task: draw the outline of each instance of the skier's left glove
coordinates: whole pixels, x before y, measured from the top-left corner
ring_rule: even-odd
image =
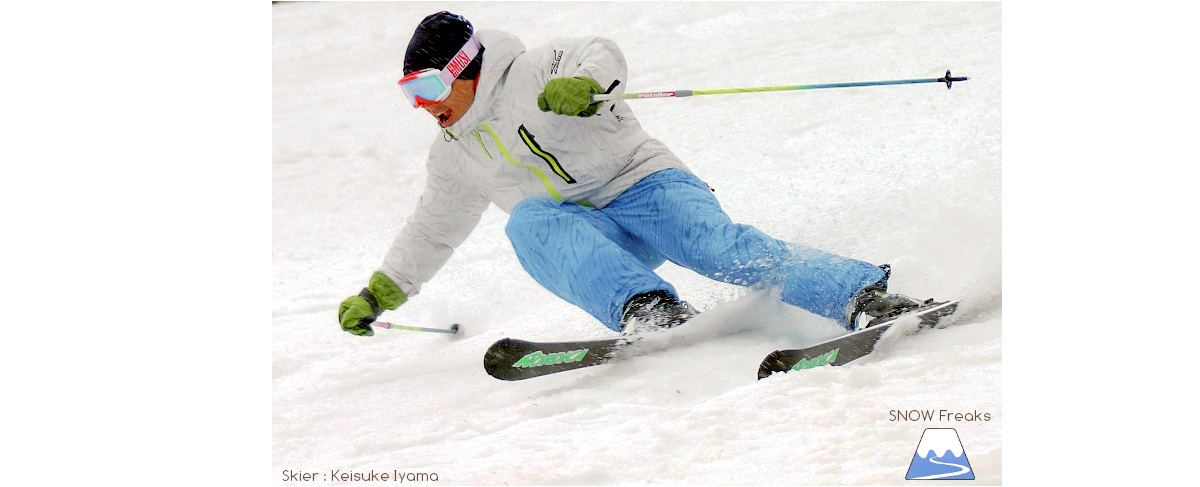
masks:
[[[599,84],[593,79],[581,76],[570,78],[556,78],[549,81],[546,85],[544,90],[538,97],[538,106],[541,111],[552,111],[558,114],[570,116],[590,117],[596,114],[603,102],[591,103],[591,94],[603,92]]]
[[[338,316],[342,329],[350,333],[361,336],[373,336],[373,330],[370,324],[374,322],[384,309],[391,310],[396,309],[407,300],[407,296],[401,290],[391,279],[381,272],[377,271],[370,278],[368,286],[361,291],[358,295],[347,298],[340,304]]]

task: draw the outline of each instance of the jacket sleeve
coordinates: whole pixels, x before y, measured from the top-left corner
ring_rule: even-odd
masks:
[[[430,280],[448,260],[457,246],[461,245],[477,225],[490,202],[485,195],[450,171],[435,154],[431,152],[428,167],[427,182],[416,208],[393,243],[379,270],[393,280],[409,298],[418,294],[422,285]]]
[[[539,49],[539,56],[549,59],[542,61],[544,79],[540,80],[542,86],[552,78],[585,76],[594,79],[606,93],[623,93],[626,87],[628,76],[628,67],[625,57],[615,42],[606,38],[593,36],[578,38],[563,38],[552,41],[550,45]],[[560,52],[562,59],[555,59]],[[547,47],[550,52],[546,53]]]

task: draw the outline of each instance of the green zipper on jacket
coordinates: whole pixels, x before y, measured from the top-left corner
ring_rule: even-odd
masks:
[[[488,155],[489,159],[493,159],[490,153],[487,149],[481,138],[481,137],[477,130],[476,129],[475,134],[481,146],[485,151],[486,154]]]

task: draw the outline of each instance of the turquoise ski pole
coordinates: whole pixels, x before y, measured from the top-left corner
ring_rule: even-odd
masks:
[[[389,322],[376,321],[374,325],[382,328],[415,331],[452,334],[457,334],[459,328],[459,324],[454,324],[448,329],[418,327],[394,324]]]
[[[952,87],[952,82],[969,80],[969,77],[952,77],[948,69],[946,75],[941,78],[915,79],[901,80],[839,83],[747,88],[718,89],[714,90],[681,90],[612,94],[592,94],[593,102],[621,99],[667,98],[676,98],[701,95],[747,93],[801,90],[889,85],[929,83],[945,83],[948,89]]]

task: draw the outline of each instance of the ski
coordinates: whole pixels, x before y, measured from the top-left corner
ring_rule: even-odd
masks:
[[[958,300],[926,305],[918,310],[906,313],[874,326],[845,335],[803,349],[778,350],[767,355],[760,365],[758,375],[760,380],[774,373],[808,369],[826,365],[837,366],[843,365],[871,353],[882,335],[899,320],[917,316],[922,320],[919,329],[935,327],[941,319],[954,313],[957,308]]]
[[[636,336],[578,341],[548,342],[539,343],[509,338],[498,340],[487,350],[484,360],[484,367],[488,374],[498,379],[512,381],[527,379],[606,363],[615,357],[619,351],[637,340]]]
[[[629,345],[639,340],[639,336],[623,336],[618,338],[552,342],[534,342],[510,338],[501,339],[489,347],[484,358],[484,367],[488,374],[500,380],[516,381],[603,364],[612,361]],[[767,356],[759,367],[759,380],[776,372],[805,369],[825,365],[842,365],[870,353],[880,338],[897,320],[915,316],[922,320],[921,328],[932,327],[942,318],[956,311],[957,301],[930,304],[923,308],[900,316],[872,327],[802,349],[776,351]]]

